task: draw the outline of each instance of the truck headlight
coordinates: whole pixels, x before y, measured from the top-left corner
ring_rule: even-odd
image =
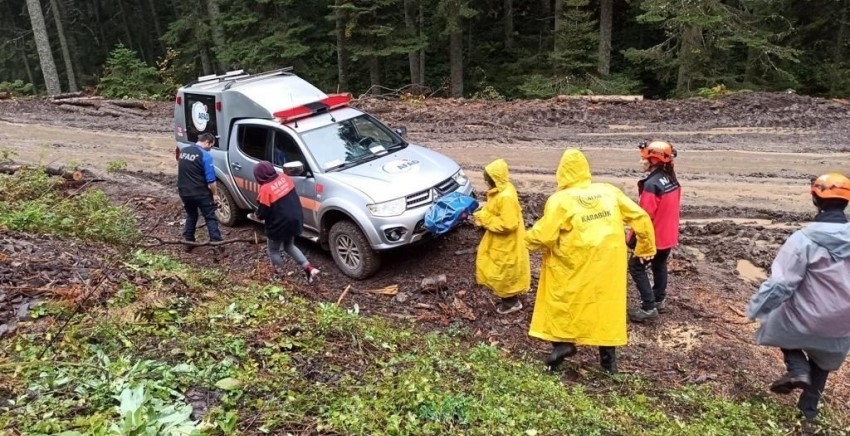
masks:
[[[368,205],[368,209],[374,216],[381,217],[388,217],[401,215],[406,209],[406,199],[402,197],[397,199]]]
[[[458,185],[463,186],[468,182],[468,179],[463,170],[461,169],[452,176],[454,180]]]

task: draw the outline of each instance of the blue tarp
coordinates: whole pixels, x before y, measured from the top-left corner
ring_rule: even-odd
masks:
[[[452,192],[438,199],[430,208],[425,215],[424,226],[427,230],[437,235],[442,235],[458,225],[468,218],[478,207],[478,202],[472,197],[456,192]]]

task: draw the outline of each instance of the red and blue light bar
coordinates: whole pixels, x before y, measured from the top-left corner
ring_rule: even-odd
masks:
[[[272,115],[282,123],[290,122],[299,119],[326,112],[338,108],[348,106],[352,98],[350,94],[332,94],[321,100],[292,108],[279,111]]]

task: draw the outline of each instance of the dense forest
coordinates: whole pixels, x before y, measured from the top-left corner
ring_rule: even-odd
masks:
[[[401,90],[412,94],[490,98],[533,98],[568,93],[635,93],[662,98],[742,90],[791,90],[812,95],[839,96],[850,94],[850,63],[847,59],[849,0],[299,0],[2,0],[0,8],[0,81],[7,92],[52,94],[83,89],[129,94],[167,98],[176,86],[201,75],[239,69],[255,72],[289,66],[325,90],[382,93]]]

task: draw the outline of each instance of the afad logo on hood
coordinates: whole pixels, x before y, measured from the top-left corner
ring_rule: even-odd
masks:
[[[381,168],[386,172],[392,174],[408,172],[413,171],[418,172],[420,168],[418,160],[401,159],[389,162]]]
[[[199,101],[197,101],[192,105],[191,110],[192,123],[199,132],[204,132],[210,119],[207,105]]]

